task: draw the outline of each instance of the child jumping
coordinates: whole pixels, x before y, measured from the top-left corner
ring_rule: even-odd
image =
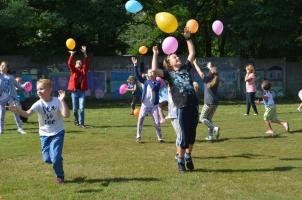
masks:
[[[131,58],[133,64],[135,68],[135,73],[136,77],[143,85],[143,91],[141,99],[141,106],[138,118],[137,127],[137,134],[136,138],[137,142],[141,143],[141,135],[144,119],[146,115],[150,113],[152,115],[154,123],[156,130],[157,138],[159,143],[163,143],[162,134],[160,124],[158,109],[159,100],[159,96],[160,82],[156,80],[156,77],[150,68],[147,73],[146,76],[148,78],[144,78],[139,74],[137,64],[137,59],[134,57]]]
[[[270,93],[271,86],[270,82],[268,80],[264,80],[261,85],[261,87],[263,91],[264,92],[262,97],[265,108],[264,118],[266,129],[267,129],[266,134],[272,136],[274,135],[273,129],[272,128],[271,123],[275,123],[279,124],[283,126],[288,133],[289,131],[289,126],[288,122],[284,121],[280,121],[277,116],[275,103],[274,102],[273,97],[271,91]]]
[[[127,91],[131,92],[132,94],[131,106],[131,110],[130,115],[133,115],[134,114],[135,106],[139,99],[139,88],[137,84],[136,79],[134,76],[129,76],[127,81],[128,85]]]
[[[194,59],[194,64],[196,71],[201,78],[204,83],[204,105],[201,112],[200,116],[199,121],[208,127],[208,135],[205,139],[209,141],[213,141],[214,137],[217,141],[219,138],[219,127],[215,126],[212,121],[213,116],[218,106],[219,101],[217,95],[218,91],[219,79],[217,71],[217,69],[210,61],[207,65],[208,70],[209,68],[209,74],[207,77],[200,69],[200,68],[197,63]]]
[[[176,141],[177,151],[178,154],[177,159],[178,171],[181,173],[185,172],[187,168],[190,171],[194,170],[194,166],[193,161],[191,155],[196,136],[196,130],[198,122],[198,100],[195,92],[193,86],[193,81],[189,71],[193,68],[193,61],[195,58],[195,50],[194,45],[190,37],[191,35],[188,29],[186,27],[183,34],[186,40],[189,53],[187,61],[183,64],[178,56],[174,53],[167,56],[164,61],[165,70],[161,70],[157,68],[158,48],[153,46],[153,61],[152,70],[159,76],[164,78],[168,83],[171,90],[172,99],[176,107],[177,115],[176,119],[174,119],[175,124],[174,128],[177,135]]]
[[[30,117],[35,111],[38,115],[39,127],[39,131],[42,153],[43,159],[45,163],[53,164],[53,168],[55,172],[56,176],[56,182],[60,184],[64,183],[64,178],[63,163],[62,152],[64,141],[65,130],[64,129],[64,122],[63,117],[70,117],[70,112],[68,107],[64,100],[65,96],[65,91],[58,91],[59,95],[58,97],[51,97],[52,89],[52,85],[50,80],[46,79],[41,79],[37,81],[37,94],[40,99],[32,105],[30,109],[26,111],[15,105],[9,106],[10,110],[19,114],[24,117]]]

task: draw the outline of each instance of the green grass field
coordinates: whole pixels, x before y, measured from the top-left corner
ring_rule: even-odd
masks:
[[[273,125],[274,130],[280,134],[276,137],[268,137],[264,134],[263,105],[258,106],[260,116],[243,116],[245,105],[241,103],[229,103],[220,105],[214,117],[214,122],[221,127],[221,141],[213,143],[209,143],[203,140],[208,134],[205,125],[199,124],[197,132],[197,140],[192,154],[196,170],[191,173],[179,174],[174,157],[175,153],[175,134],[169,121],[161,127],[166,142],[162,144],[157,143],[155,132],[150,116],[146,118],[143,133],[143,144],[135,143],[136,125],[136,118],[129,115],[129,105],[115,104],[111,106],[106,103],[96,103],[86,110],[86,124],[92,127],[84,129],[73,126],[72,117],[65,121],[66,134],[63,152],[66,183],[62,185],[55,185],[55,177],[51,166],[42,162],[38,132],[37,115],[32,116],[29,121],[24,127],[28,134],[22,136],[16,132],[16,126],[12,117],[12,113],[7,113],[5,125],[5,132],[0,137],[0,195],[3,200],[30,199],[87,199],[222,199],[226,200],[245,199],[269,200],[274,199],[294,200],[302,198],[302,113],[296,112],[297,103],[277,103],[277,110],[279,118],[289,121],[292,133],[286,133],[280,125]]]

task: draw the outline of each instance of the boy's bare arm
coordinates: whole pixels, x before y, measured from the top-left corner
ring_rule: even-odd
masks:
[[[70,115],[70,111],[65,101],[64,102],[65,95],[65,91],[61,90],[58,91],[59,94],[58,98],[61,104],[61,115],[66,118],[68,118]]]

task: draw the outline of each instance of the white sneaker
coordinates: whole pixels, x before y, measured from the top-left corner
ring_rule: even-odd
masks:
[[[17,131],[21,134],[26,134],[26,133],[23,129],[19,128],[18,129]]]
[[[301,109],[299,108],[296,109],[298,110],[296,111],[301,112]]]
[[[214,135],[216,140],[218,140],[220,135],[219,136],[219,132],[220,128],[218,127],[214,127],[213,132]]]
[[[213,141],[213,136],[210,136],[210,135],[204,139],[207,141]]]

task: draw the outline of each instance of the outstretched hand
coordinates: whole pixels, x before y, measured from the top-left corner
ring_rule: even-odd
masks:
[[[59,90],[58,92],[59,96],[58,94],[58,99],[61,101],[63,101],[66,95],[65,91],[61,90]]]
[[[18,106],[15,104],[9,104],[10,105],[4,107],[8,108],[10,111],[14,112],[17,112],[18,110]]]
[[[191,33],[189,27],[185,27],[184,30],[185,31],[181,34],[184,36],[186,40],[190,39],[191,35]]]
[[[153,54],[158,55],[159,53],[158,47],[157,46],[153,46],[153,50],[152,48],[153,52]]]
[[[73,56],[76,52],[77,51],[69,51],[70,55]]]
[[[137,58],[133,57],[131,57],[132,62],[135,67],[137,64]]]
[[[85,54],[86,54],[87,50],[86,52],[87,48],[87,47],[83,45],[82,47],[81,45],[81,52]]]

